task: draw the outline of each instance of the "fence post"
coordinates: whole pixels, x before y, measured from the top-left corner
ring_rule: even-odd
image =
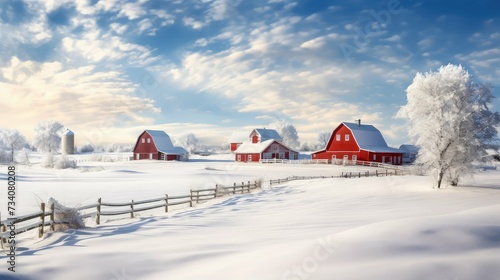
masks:
[[[100,224],[100,220],[101,206],[101,198],[98,199],[97,208],[96,223],[98,225]]]
[[[233,194],[235,194],[236,190],[236,183],[234,183],[233,186]]]
[[[218,184],[216,184],[214,194],[214,200],[218,195]]]
[[[361,172],[359,172],[359,178],[361,178]]]
[[[350,178],[352,178],[352,172],[350,172],[349,177]]]
[[[341,177],[343,177],[343,173],[342,171]]]
[[[134,218],[134,200],[132,200],[131,202],[130,209],[131,207],[131,212],[130,215],[131,213],[130,217],[133,218]]]
[[[245,185],[243,181],[242,183],[241,192],[242,195],[244,193],[244,189]]]
[[[168,210],[168,194],[165,194],[165,211],[167,214]]]
[[[388,170],[386,168],[386,176],[388,176]]]
[[[248,181],[248,193],[250,193],[250,189],[251,183],[252,182]]]
[[[375,173],[376,173],[376,177],[378,177],[378,170],[376,170]]]
[[[51,231],[55,231],[55,204],[53,204],[55,203],[51,204],[50,209],[51,210],[50,219],[51,223],[50,228]]]
[[[193,207],[193,190],[190,190],[190,207]]]
[[[41,225],[39,227],[39,232],[38,236],[39,238],[43,237],[44,230],[45,216],[45,203],[42,202],[40,208],[42,212],[41,216]]]
[[[7,241],[6,238],[3,237],[3,235],[0,235],[0,244],[2,244],[2,249],[3,247],[4,242],[6,245]],[[1,227],[1,230],[0,231],[2,234],[6,232],[7,230],[6,226],[4,223]]]

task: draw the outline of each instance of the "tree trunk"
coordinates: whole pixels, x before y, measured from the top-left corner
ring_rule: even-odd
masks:
[[[441,170],[438,177],[438,183],[437,188],[440,188],[442,181],[444,173],[443,170]]]

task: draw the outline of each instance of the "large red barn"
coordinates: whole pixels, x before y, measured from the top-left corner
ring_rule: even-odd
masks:
[[[298,152],[295,151],[287,147],[278,141],[273,139],[269,139],[262,142],[257,143],[245,142],[238,147],[235,152],[235,160],[241,162],[258,162],[262,159],[298,159]]]
[[[160,160],[178,160],[183,161],[188,159],[188,152],[184,148],[180,147],[174,147],[169,136],[163,131],[153,130],[146,130],[142,133],[141,133],[137,140],[133,151],[135,160],[145,159]]]
[[[378,162],[396,165],[401,165],[403,152],[398,149],[389,147],[378,129],[371,125],[367,125],[359,123],[351,123],[343,122],[333,131],[325,149],[312,153],[312,159],[345,160],[352,160]]]

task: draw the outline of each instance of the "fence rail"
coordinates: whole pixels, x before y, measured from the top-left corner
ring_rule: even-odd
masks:
[[[353,166],[357,165],[371,167],[402,170],[406,169],[406,167],[399,165],[393,165],[389,163],[385,163],[366,161],[352,160],[334,159],[330,160],[326,159],[303,159],[299,160],[279,159],[261,159],[260,162],[263,163],[275,163],[298,164],[329,164],[349,166]]]
[[[270,185],[285,183],[290,181],[301,180],[319,179],[332,178],[354,178],[369,177],[390,176],[394,176],[409,175],[412,173],[408,170],[390,170],[386,169],[382,171],[375,170],[374,172],[369,171],[361,172],[343,172],[338,176],[292,176],[284,178],[278,179],[274,179],[270,180]]]
[[[96,217],[96,224],[100,224],[102,216],[109,216],[129,214],[132,219],[136,213],[159,208],[164,208],[165,213],[169,211],[169,207],[186,204],[193,208],[193,204],[230,194],[238,194],[249,193],[253,190],[261,187],[261,183],[256,181],[252,183],[249,180],[247,183],[243,182],[239,185],[235,183],[231,186],[227,186],[217,185],[213,188],[190,190],[190,194],[184,195],[170,196],[167,194],[163,197],[149,199],[136,201],[132,200],[129,202],[103,202],[100,197],[96,203],[73,208],[78,212],[84,210],[97,209],[89,213],[85,213],[80,216],[83,218]],[[7,236],[12,235],[8,229],[10,222],[15,225],[15,230],[14,234],[18,234],[38,228],[39,232],[38,236],[42,238],[46,226],[50,226],[50,230],[53,232],[56,224],[65,223],[57,221],[54,208],[54,204],[50,204],[50,210],[46,211],[45,207],[45,203],[41,203],[41,210],[12,219],[0,221],[0,244],[3,249]],[[18,225],[30,221],[30,224],[20,226]],[[127,209],[110,210],[114,208],[125,208]],[[48,215],[49,220],[45,220]]]

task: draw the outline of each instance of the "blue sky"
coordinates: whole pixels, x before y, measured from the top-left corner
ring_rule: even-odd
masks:
[[[319,132],[332,130],[341,122],[361,118],[363,122],[373,124],[382,131],[388,143],[397,146],[408,141],[404,121],[393,117],[406,100],[405,90],[417,72],[434,71],[443,64],[462,64],[481,82],[491,82],[498,90],[500,82],[500,2],[492,0],[476,1],[432,1],[400,0],[377,1],[239,0],[143,0],[137,1],[115,0],[80,0],[14,1],[0,0],[0,96],[3,100],[0,127],[16,128],[31,139],[35,123],[44,120],[57,120],[75,132],[77,143],[132,143],[143,129],[162,129],[174,136],[193,131],[205,144],[223,144],[232,132],[266,126],[278,119],[294,124],[297,128],[301,142],[316,142]],[[491,108],[498,111],[500,103],[497,99]]]

